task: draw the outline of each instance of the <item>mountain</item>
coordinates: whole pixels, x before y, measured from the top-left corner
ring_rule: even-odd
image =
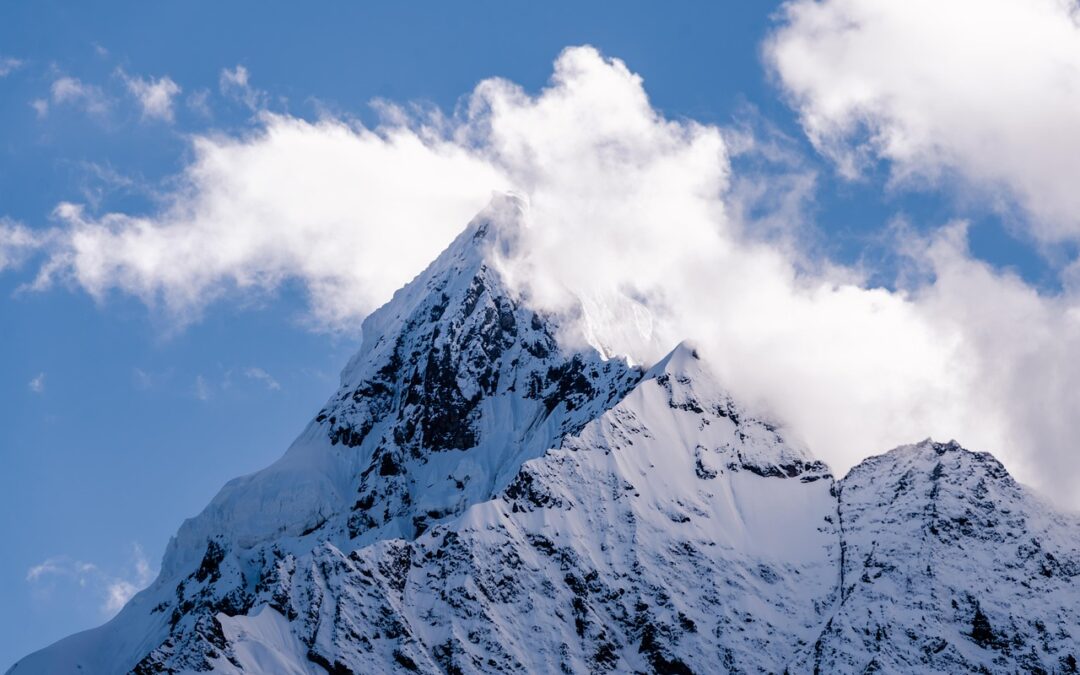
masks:
[[[1076,673],[1080,656],[1080,519],[1058,514],[1018,484],[990,454],[968,452],[954,442],[943,444],[926,441],[865,460],[838,484],[842,554],[838,603],[815,644],[798,658],[795,671],[850,672],[977,672]]]
[[[229,482],[202,513],[184,523],[167,548],[159,578],[104,626],[67,638],[18,662],[9,673],[439,673],[656,672],[1076,672],[1080,638],[1080,519],[1055,512],[1013,480],[994,458],[930,440],[868,459],[837,482],[825,465],[732,399],[692,345],[683,344],[646,369],[573,337],[572,318],[539,312],[509,287],[500,262],[515,251],[525,205],[511,195],[496,198],[431,266],[364,322],[362,347],[342,372],[341,387],[280,460],[263,471]]]

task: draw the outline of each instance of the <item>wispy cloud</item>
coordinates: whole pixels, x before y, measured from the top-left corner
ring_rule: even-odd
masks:
[[[46,560],[41,563],[30,568],[26,576],[26,581],[35,582],[50,577],[69,577],[77,579],[80,585],[86,585],[86,575],[98,573],[98,569],[95,565],[76,560],[72,560],[65,556],[57,556]]]
[[[41,372],[29,381],[28,387],[32,393],[41,394],[45,392],[46,384],[45,380],[47,375],[43,372]]]
[[[249,72],[245,66],[238,65],[232,69],[222,69],[219,78],[219,89],[223,95],[241,103],[253,111],[257,111],[266,108],[268,96],[264,91],[252,87],[249,80]]]
[[[29,105],[34,109],[39,119],[41,119],[47,116],[49,109],[49,103],[47,99],[41,98],[31,100]]]
[[[148,390],[152,388],[154,384],[154,378],[152,374],[140,368],[134,367],[132,373],[132,377],[135,388],[141,390]]]
[[[73,586],[81,592],[88,593],[104,615],[111,616],[117,612],[140,590],[151,583],[154,573],[141,546],[136,542],[132,547],[128,569],[119,574],[112,574],[102,569],[99,565],[63,555],[51,557],[27,570],[25,579],[39,591],[47,595],[63,584]]]
[[[86,202],[94,209],[98,208],[107,196],[114,193],[142,193],[153,197],[153,191],[142,181],[123,174],[107,163],[100,163],[88,161],[76,161],[70,163],[76,170],[76,183]]]
[[[20,68],[24,65],[24,61],[11,57],[0,57],[0,78],[5,77]]]
[[[185,389],[185,393],[201,401],[208,401],[219,396],[228,396],[243,391],[238,388],[242,385],[262,388],[268,391],[280,391],[282,387],[281,383],[265,369],[257,366],[242,368],[234,367],[224,368],[219,364],[218,369],[209,374],[201,373],[196,374],[189,387]],[[176,371],[171,368],[161,371],[150,371],[137,367],[132,369],[132,384],[137,389],[146,391],[164,386],[175,379]]]
[[[121,69],[116,72],[124,82],[130,94],[136,99],[140,106],[143,118],[169,122],[174,121],[174,99],[182,90],[180,86],[167,75],[156,79],[129,75]]]
[[[148,561],[140,545],[136,543],[133,547],[132,566],[132,576],[125,578],[113,578],[105,584],[106,598],[102,607],[103,612],[110,615],[117,612],[140,590],[148,585],[154,578]]]
[[[210,91],[204,88],[193,92],[186,98],[186,104],[190,110],[205,118],[209,118],[213,116],[209,103]]]
[[[200,374],[196,376],[193,387],[193,393],[198,400],[205,401],[209,400],[212,395],[211,387],[206,377]]]
[[[251,367],[244,370],[244,375],[248,378],[261,383],[269,390],[280,390],[281,386],[268,372],[261,368],[257,367]]]
[[[167,368],[161,371],[153,371],[137,367],[132,369],[132,383],[135,388],[142,391],[147,391],[160,388],[172,381],[175,373],[174,368]]]
[[[18,266],[25,261],[28,256],[44,245],[48,235],[36,232],[21,224],[5,217],[0,217],[0,271]]]
[[[85,83],[77,78],[66,76],[61,76],[53,82],[50,89],[52,104],[70,104],[81,108],[88,113],[99,116],[105,115],[110,107],[110,99],[99,86]]]

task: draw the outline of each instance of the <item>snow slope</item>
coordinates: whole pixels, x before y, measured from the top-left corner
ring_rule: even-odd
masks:
[[[647,371],[565,337],[568,318],[543,315],[508,290],[497,260],[513,252],[525,205],[513,196],[500,196],[429,267],[365,322],[362,348],[343,371],[341,387],[281,459],[263,471],[231,481],[200,515],[184,523],[168,547],[159,578],[103,627],[75,635],[17,662],[10,673],[641,672],[1075,672],[1080,652],[1080,521],[1053,511],[1014,482],[993,457],[927,441],[866,460],[838,483],[825,466],[732,400],[691,346],[682,344]]]
[[[1057,513],[1014,481],[991,454],[967,452],[954,442],[943,444],[928,440],[863,461],[840,484],[840,525],[844,551],[840,591],[842,602],[813,646],[803,654],[796,670],[834,672],[1076,672],[1080,651],[1080,521]]]

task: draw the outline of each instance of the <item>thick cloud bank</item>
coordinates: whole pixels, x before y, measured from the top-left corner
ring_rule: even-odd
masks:
[[[587,47],[561,54],[549,87],[534,96],[501,79],[482,82],[452,119],[431,114],[415,120],[401,110],[387,109],[387,125],[374,131],[339,119],[314,123],[267,113],[258,132],[246,137],[202,137],[195,140],[195,156],[165,208],[146,217],[112,213],[98,218],[69,203],[57,208],[60,226],[39,240],[45,259],[36,283],[39,289],[61,281],[81,286],[98,297],[119,289],[186,321],[211,301],[231,293],[270,290],[289,280],[308,289],[312,325],[332,329],[352,326],[435,256],[495,190],[514,189],[526,195],[530,205],[519,253],[503,263],[523,291],[553,310],[567,309],[577,297],[584,303],[583,336],[610,351],[649,362],[682,338],[694,339],[737,396],[776,415],[840,473],[866,455],[931,435],[997,453],[1020,477],[1075,505],[1075,416],[1080,404],[1080,313],[1070,297],[1043,297],[1017,279],[996,272],[967,255],[963,223],[951,224],[930,240],[906,242],[924,281],[900,292],[864,287],[853,270],[808,261],[734,216],[729,146],[721,129],[665,118],[651,107],[639,77]]]
[[[963,178],[983,196],[1000,201],[1003,207],[1014,201],[1026,212],[1033,235],[1047,242],[1080,238],[1080,190],[1075,186],[1080,167],[1080,9],[1075,0],[906,0],[898,3],[873,0],[792,0],[782,9],[783,25],[766,44],[765,55],[799,112],[804,129],[818,148],[835,159],[844,172],[855,175],[866,161],[877,157],[891,161],[898,180],[925,180],[947,173]]]

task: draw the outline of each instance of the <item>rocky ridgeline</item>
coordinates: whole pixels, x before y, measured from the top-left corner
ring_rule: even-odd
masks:
[[[1054,511],[1016,483],[993,457],[930,440],[865,460],[840,481],[771,424],[749,414],[723,390],[693,348],[683,344],[649,370],[563,343],[559,318],[539,313],[506,288],[497,257],[512,252],[523,205],[508,196],[496,200],[431,266],[365,322],[363,345],[342,374],[342,386],[280,461],[265,470],[229,483],[202,514],[186,522],[168,547],[159,578],[106,625],[66,639],[17,663],[12,673],[217,673],[874,672],[1076,672],[1080,649],[1080,520]]]

